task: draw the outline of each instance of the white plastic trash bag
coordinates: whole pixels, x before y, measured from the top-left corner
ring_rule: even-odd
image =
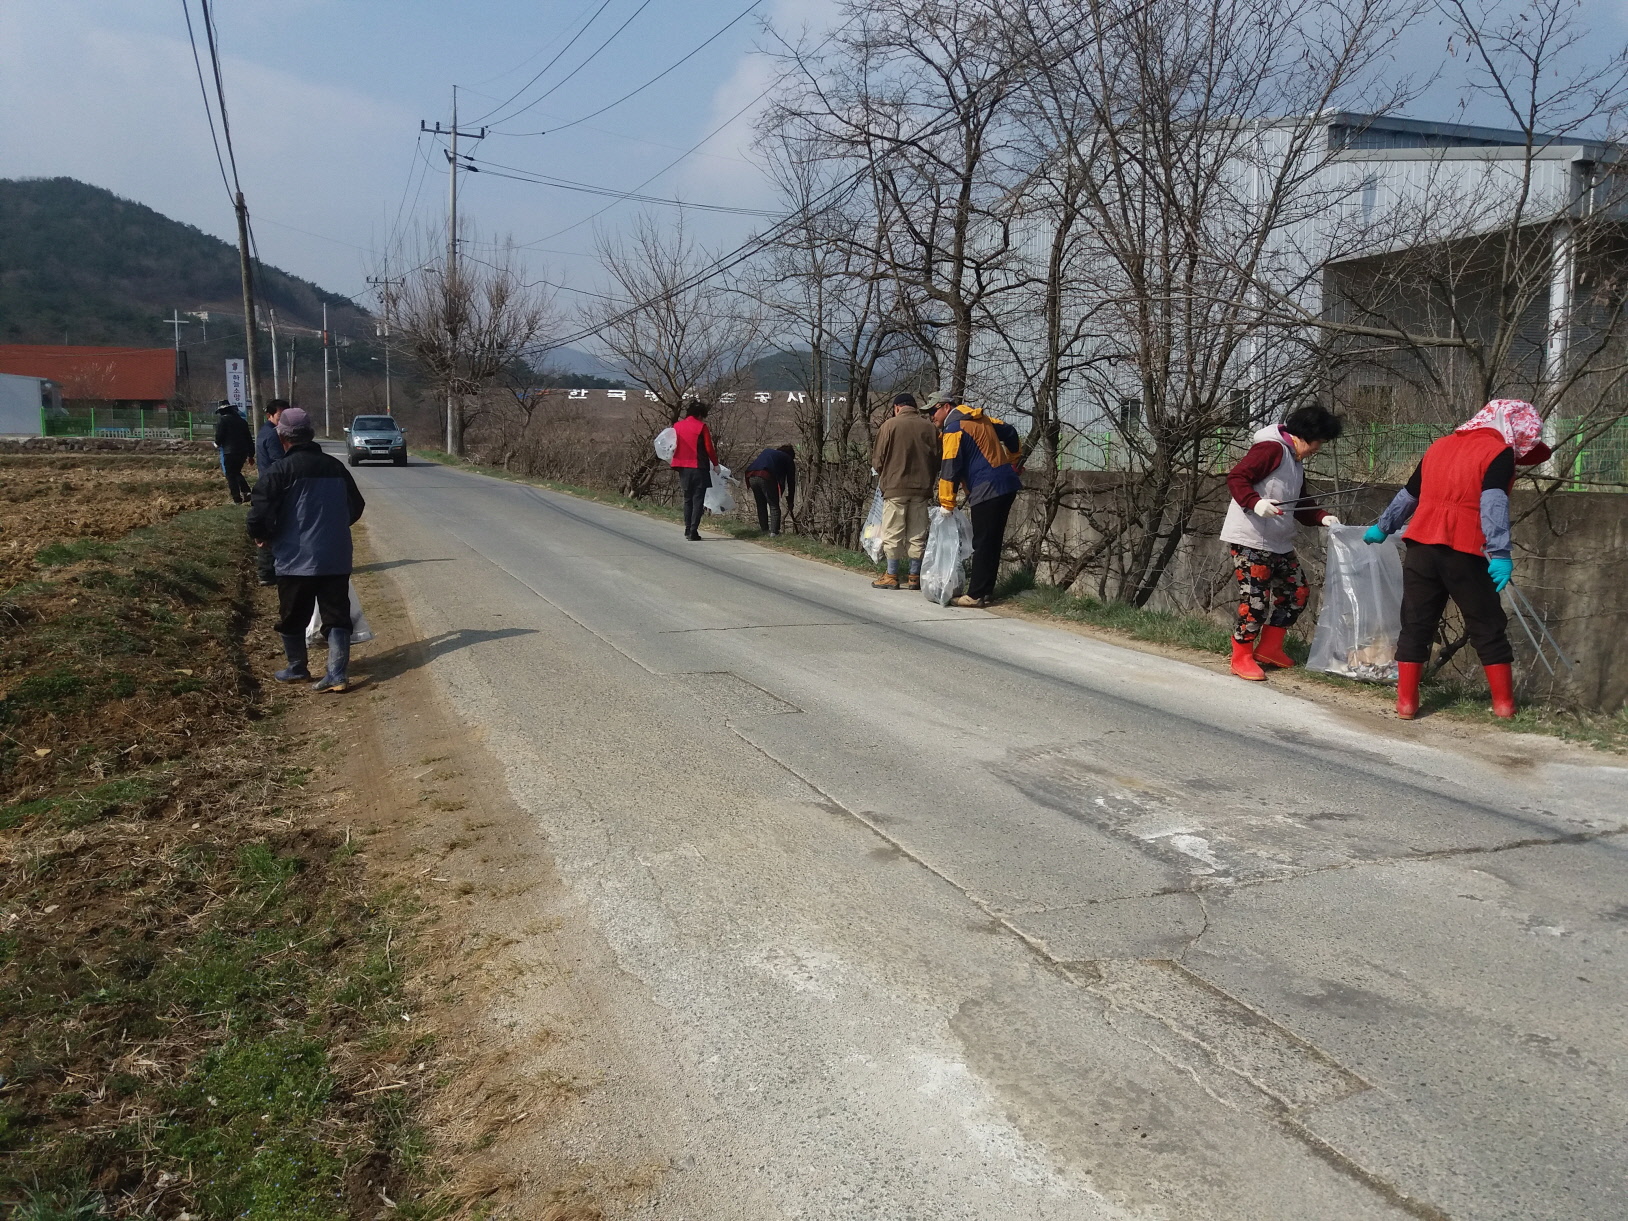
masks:
[[[709,512],[716,514],[725,514],[733,511],[735,507],[735,499],[728,485],[732,477],[730,469],[719,465],[713,465],[711,472],[711,485],[705,493],[704,508]]]
[[[874,493],[860,536],[862,548],[874,563],[881,563],[883,559],[883,520],[884,508],[882,495],[879,488]]]
[[[350,611],[352,622],[351,643],[367,642],[375,637],[364,615],[354,583],[349,586]],[[306,633],[307,642],[311,644],[319,643],[323,640],[320,605],[314,611]]]
[[[967,588],[965,561],[972,556],[972,530],[969,516],[963,511],[949,512],[936,505],[929,512],[929,531],[921,566],[922,590],[926,597],[944,607]]]
[[[657,434],[654,440],[654,450],[656,455],[660,460],[670,462],[676,452],[678,440],[675,428],[670,426]]]
[[[1334,526],[1326,530],[1326,565],[1321,607],[1308,661],[1308,667],[1362,681],[1395,683],[1398,676],[1395,653],[1400,627],[1403,576],[1401,542],[1394,538],[1372,545],[1363,542],[1364,526]]]

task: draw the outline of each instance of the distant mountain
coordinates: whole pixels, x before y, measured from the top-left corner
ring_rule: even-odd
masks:
[[[109,191],[68,178],[0,180],[0,342],[147,346],[171,343],[174,332],[160,320],[174,309],[222,314],[219,332],[210,318],[211,338],[231,324],[241,327],[242,301],[237,247]],[[259,304],[293,326],[320,327],[323,303],[329,306],[330,328],[339,333],[372,337],[372,319],[354,302],[270,266],[259,266],[256,287]],[[182,343],[196,340],[202,333],[197,325],[182,330]]]
[[[590,379],[581,384],[591,387],[592,380],[600,380],[614,384],[606,388],[625,385],[626,374],[617,366],[591,353],[572,347],[560,347],[550,351],[540,365],[538,370],[552,376],[562,386],[574,386],[578,383],[571,380],[571,373]]]

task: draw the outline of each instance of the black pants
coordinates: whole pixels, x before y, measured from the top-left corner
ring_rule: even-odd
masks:
[[[779,485],[773,477],[749,474],[747,478],[748,485],[754,497],[760,529],[768,533],[778,534],[781,530],[782,518]]]
[[[305,637],[314,609],[320,608],[323,635],[336,628],[348,631],[352,628],[349,593],[349,574],[314,576],[281,576],[277,579],[280,615],[276,628],[280,635]]]
[[[1450,597],[1463,616],[1471,642],[1483,666],[1511,663],[1514,655],[1507,635],[1507,619],[1498,594],[1493,585],[1484,556],[1461,552],[1440,544],[1424,544],[1407,541],[1403,569],[1403,590],[1400,633],[1396,653],[1397,661],[1423,663],[1429,659],[1434,636]]]
[[[248,458],[247,453],[220,452],[220,462],[228,487],[234,503],[242,503],[250,498],[250,487],[243,473],[243,468]]]
[[[693,468],[677,467],[682,494],[685,532],[687,536],[696,533],[705,510],[704,505],[705,494],[711,485],[710,466],[702,465]]]
[[[998,573],[1007,521],[1017,493],[1013,492],[972,505],[970,511],[974,548],[971,563],[970,583],[968,593],[971,598],[987,598],[993,593]]]

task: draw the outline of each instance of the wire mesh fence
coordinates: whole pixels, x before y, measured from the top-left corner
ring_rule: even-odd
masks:
[[[1404,484],[1431,443],[1443,433],[1431,424],[1369,424],[1349,425],[1339,441],[1327,446],[1308,465],[1313,477],[1345,483]],[[1628,420],[1618,420],[1603,429],[1589,421],[1557,417],[1550,420],[1557,455],[1541,472],[1562,480],[1565,491],[1628,492]],[[1102,472],[1136,472],[1146,469],[1151,438],[1113,428],[1071,430],[1065,437],[1060,463],[1065,469]],[[1199,441],[1194,455],[1200,472],[1223,475],[1248,449],[1254,429],[1217,432]]]
[[[197,435],[208,435],[207,423],[194,414],[177,410],[113,409],[115,408],[77,411],[43,411],[41,418],[41,435],[57,437],[103,437],[136,439],[191,440]]]

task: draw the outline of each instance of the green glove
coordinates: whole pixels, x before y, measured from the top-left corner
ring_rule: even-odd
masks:
[[[1496,591],[1502,592],[1512,579],[1513,567],[1512,558],[1488,558],[1488,570]]]
[[[1386,532],[1376,523],[1368,527],[1363,536],[1363,541],[1367,544],[1378,544],[1384,542],[1388,537]]]

